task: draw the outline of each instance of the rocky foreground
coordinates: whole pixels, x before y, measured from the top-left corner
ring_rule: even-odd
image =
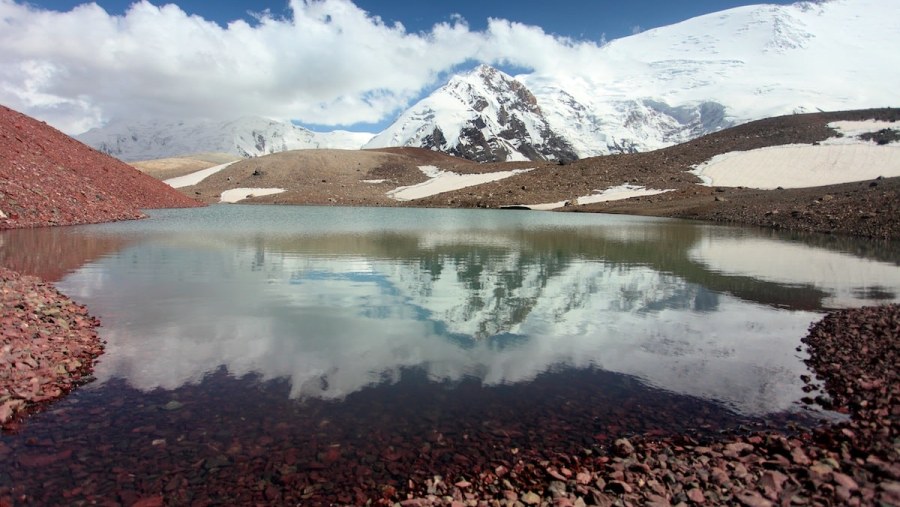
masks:
[[[94,359],[102,353],[103,346],[95,329],[100,323],[89,315],[86,308],[73,302],[48,284],[35,277],[23,276],[0,266],[0,427],[50,401],[55,400],[89,379]]]
[[[896,366],[900,361],[900,305],[837,311],[813,326],[805,340],[810,356],[808,362],[817,379],[808,379],[809,391],[817,391],[821,383],[825,392],[817,397],[818,402],[850,417],[847,421],[789,435],[773,432],[757,432],[720,438],[681,436],[669,439],[642,437],[616,440],[606,455],[560,456],[552,462],[530,463],[521,461],[511,468],[501,465],[473,479],[455,482],[435,480],[423,485],[410,484],[412,491],[426,493],[400,501],[400,506],[454,505],[518,506],[709,505],[741,505],[752,507],[783,505],[900,505],[900,451],[898,425],[900,418],[900,376]],[[381,503],[394,506],[395,492],[388,491]]]
[[[0,229],[55,226],[143,218],[142,208],[194,207],[203,205],[159,181],[115,159],[90,148],[41,122],[0,105]],[[95,329],[98,323],[84,307],[76,304],[39,279],[20,275],[5,266],[0,266],[0,383],[0,426],[63,395],[88,378],[94,358],[103,351]],[[0,243],[3,248],[26,248],[28,245],[4,245]],[[61,260],[66,252],[59,252]]]

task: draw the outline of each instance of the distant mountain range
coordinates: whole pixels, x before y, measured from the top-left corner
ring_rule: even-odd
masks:
[[[601,48],[601,58],[589,63],[587,71],[577,76],[525,74],[513,77],[485,64],[459,75],[399,115],[395,122],[377,135],[339,131],[318,134],[289,123],[257,118],[244,118],[227,122],[117,122],[76,137],[85,143],[126,161],[216,150],[250,157],[299,148],[371,148],[395,146],[424,147],[479,161],[534,160],[567,160],[607,154],[646,151],[668,146],[747,121],[784,114],[897,105],[896,85],[900,80],[900,34],[895,21],[900,18],[900,3],[895,0],[825,0],[801,2],[786,6],[762,5],[741,7],[699,17],[610,42]]]
[[[126,161],[147,160],[204,152],[230,153],[244,157],[254,157],[289,150],[319,148],[358,149],[372,138],[373,134],[342,131],[316,133],[288,122],[282,122],[259,117],[245,117],[230,121],[173,121],[155,120],[131,123],[122,121],[113,122],[101,128],[93,129],[75,138],[105,153]]]

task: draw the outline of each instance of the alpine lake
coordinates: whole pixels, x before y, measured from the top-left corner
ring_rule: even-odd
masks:
[[[95,366],[94,380],[24,421],[17,432],[0,435],[0,482],[40,504],[74,504],[88,497],[130,504],[147,491],[160,491],[176,504],[240,502],[242,491],[272,491],[275,504],[288,489],[311,503],[343,503],[439,475],[452,482],[525,458],[600,452],[620,436],[731,432],[763,427],[790,430],[840,416],[801,403],[807,370],[801,338],[828,310],[900,301],[900,249],[896,244],[821,235],[801,235],[657,218],[529,211],[216,205],[201,209],[148,211],[149,219],[96,225],[0,232],[0,263],[24,273],[42,276],[101,319],[106,350]]]

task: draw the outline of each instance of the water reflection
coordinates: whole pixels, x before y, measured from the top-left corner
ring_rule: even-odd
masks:
[[[900,272],[897,265],[850,256],[844,253],[815,250],[801,244],[780,242],[757,238],[718,238],[711,236],[697,243],[689,252],[689,258],[718,272],[751,277],[757,279],[792,285],[817,287],[829,294],[821,303],[828,309],[893,301],[897,299],[896,287],[900,286]]]
[[[77,227],[65,228],[53,227],[49,228],[25,229],[0,231],[0,265],[21,273],[39,277],[47,281],[55,282],[88,262],[121,249],[127,244],[128,239],[118,235],[84,235],[72,233]]]
[[[744,230],[642,218],[434,210],[238,207],[219,206],[207,209],[160,212],[150,221],[72,229],[70,235],[88,241],[118,241],[128,247],[87,264],[64,279],[60,286],[103,318],[107,352],[95,371],[101,384],[120,377],[139,390],[172,389],[198,382],[224,365],[232,375],[289,379],[291,397],[341,399],[368,386],[393,382],[411,367],[422,371],[433,381],[479,380],[484,386],[527,382],[548,371],[561,368],[594,368],[634,376],[659,389],[721,401],[742,412],[756,414],[788,409],[802,396],[799,376],[806,372],[795,348],[811,323],[828,307],[860,304],[873,295],[895,301],[900,277],[896,262],[864,259],[843,251],[782,240]],[[773,260],[803,259],[796,267],[779,268]],[[821,265],[830,266],[835,276],[821,276]]]

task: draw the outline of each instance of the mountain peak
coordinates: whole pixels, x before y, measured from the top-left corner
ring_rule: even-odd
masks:
[[[510,76],[499,70],[487,64],[482,63],[477,66],[470,71],[467,75],[480,77],[486,80],[494,79],[498,74],[502,77],[512,79]]]
[[[485,86],[490,90],[498,90],[510,86],[510,83],[519,83],[511,76],[497,69],[486,64],[480,64],[469,71],[452,76],[444,87],[464,86],[469,85],[480,87]]]
[[[481,162],[524,160],[572,160],[577,158],[570,146],[551,129],[534,96],[524,84],[499,70],[485,64],[481,64],[465,74],[455,76],[445,85],[405,112],[396,122],[366,145],[367,148],[398,146],[424,147]]]

